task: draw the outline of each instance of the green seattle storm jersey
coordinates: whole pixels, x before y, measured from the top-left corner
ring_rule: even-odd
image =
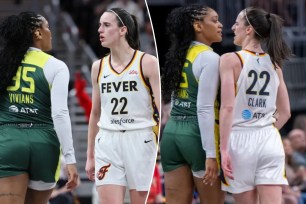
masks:
[[[193,73],[193,63],[198,55],[202,52],[210,49],[209,47],[205,45],[200,44],[202,45],[197,44],[190,47],[187,53],[186,60],[183,67],[181,75],[181,79],[180,83],[179,88],[176,95],[172,98],[172,105],[171,116],[197,116],[197,104],[198,86],[198,82]]]
[[[0,123],[29,123],[48,124],[53,125],[51,114],[51,109],[50,88],[43,71],[43,67],[51,56],[41,51],[34,50],[26,53],[25,57],[12,80],[11,84],[7,88],[7,93],[0,95]]]

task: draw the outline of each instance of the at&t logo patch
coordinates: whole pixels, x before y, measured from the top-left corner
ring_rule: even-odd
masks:
[[[18,113],[19,111],[17,106],[13,105],[12,104],[9,108],[9,112],[13,112]]]
[[[242,113],[242,118],[246,120],[247,120],[251,119],[253,114],[252,113],[250,110],[246,109],[247,110],[243,110]]]

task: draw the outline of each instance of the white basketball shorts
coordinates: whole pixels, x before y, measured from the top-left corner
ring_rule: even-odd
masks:
[[[95,144],[95,182],[97,186],[109,184],[127,186],[130,190],[135,189],[138,191],[148,191],[151,185],[151,181],[156,160],[157,150],[157,143],[155,134],[153,132],[152,128],[147,128],[145,129],[121,132],[119,131],[109,131],[101,128],[96,137]]]
[[[253,129],[232,131],[229,140],[229,153],[231,158],[234,180],[227,178],[226,179],[227,184],[222,183],[222,190],[236,194],[252,190],[258,185],[288,185],[288,183],[285,174],[285,156],[282,141],[279,132],[273,125],[262,129]]]

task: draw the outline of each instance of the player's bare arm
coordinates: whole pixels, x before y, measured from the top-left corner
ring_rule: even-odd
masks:
[[[159,70],[159,66],[157,58],[151,55],[147,54],[145,54],[143,58],[142,63],[143,73],[145,78],[148,79],[152,89],[156,105],[159,113],[160,113],[160,83]]]

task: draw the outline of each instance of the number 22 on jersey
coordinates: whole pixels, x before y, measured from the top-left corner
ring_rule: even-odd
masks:
[[[248,78],[249,77],[253,78],[253,80],[251,84],[247,90],[246,89],[246,94],[255,95],[257,95],[258,93],[258,91],[254,90],[254,88],[256,84],[258,81],[258,73],[254,70],[250,70],[248,74]],[[266,91],[267,85],[268,85],[270,80],[270,76],[269,72],[265,71],[261,71],[259,75],[259,80],[263,79],[265,80],[264,84],[260,90],[259,89],[259,95],[262,95],[269,96],[269,92]]]

